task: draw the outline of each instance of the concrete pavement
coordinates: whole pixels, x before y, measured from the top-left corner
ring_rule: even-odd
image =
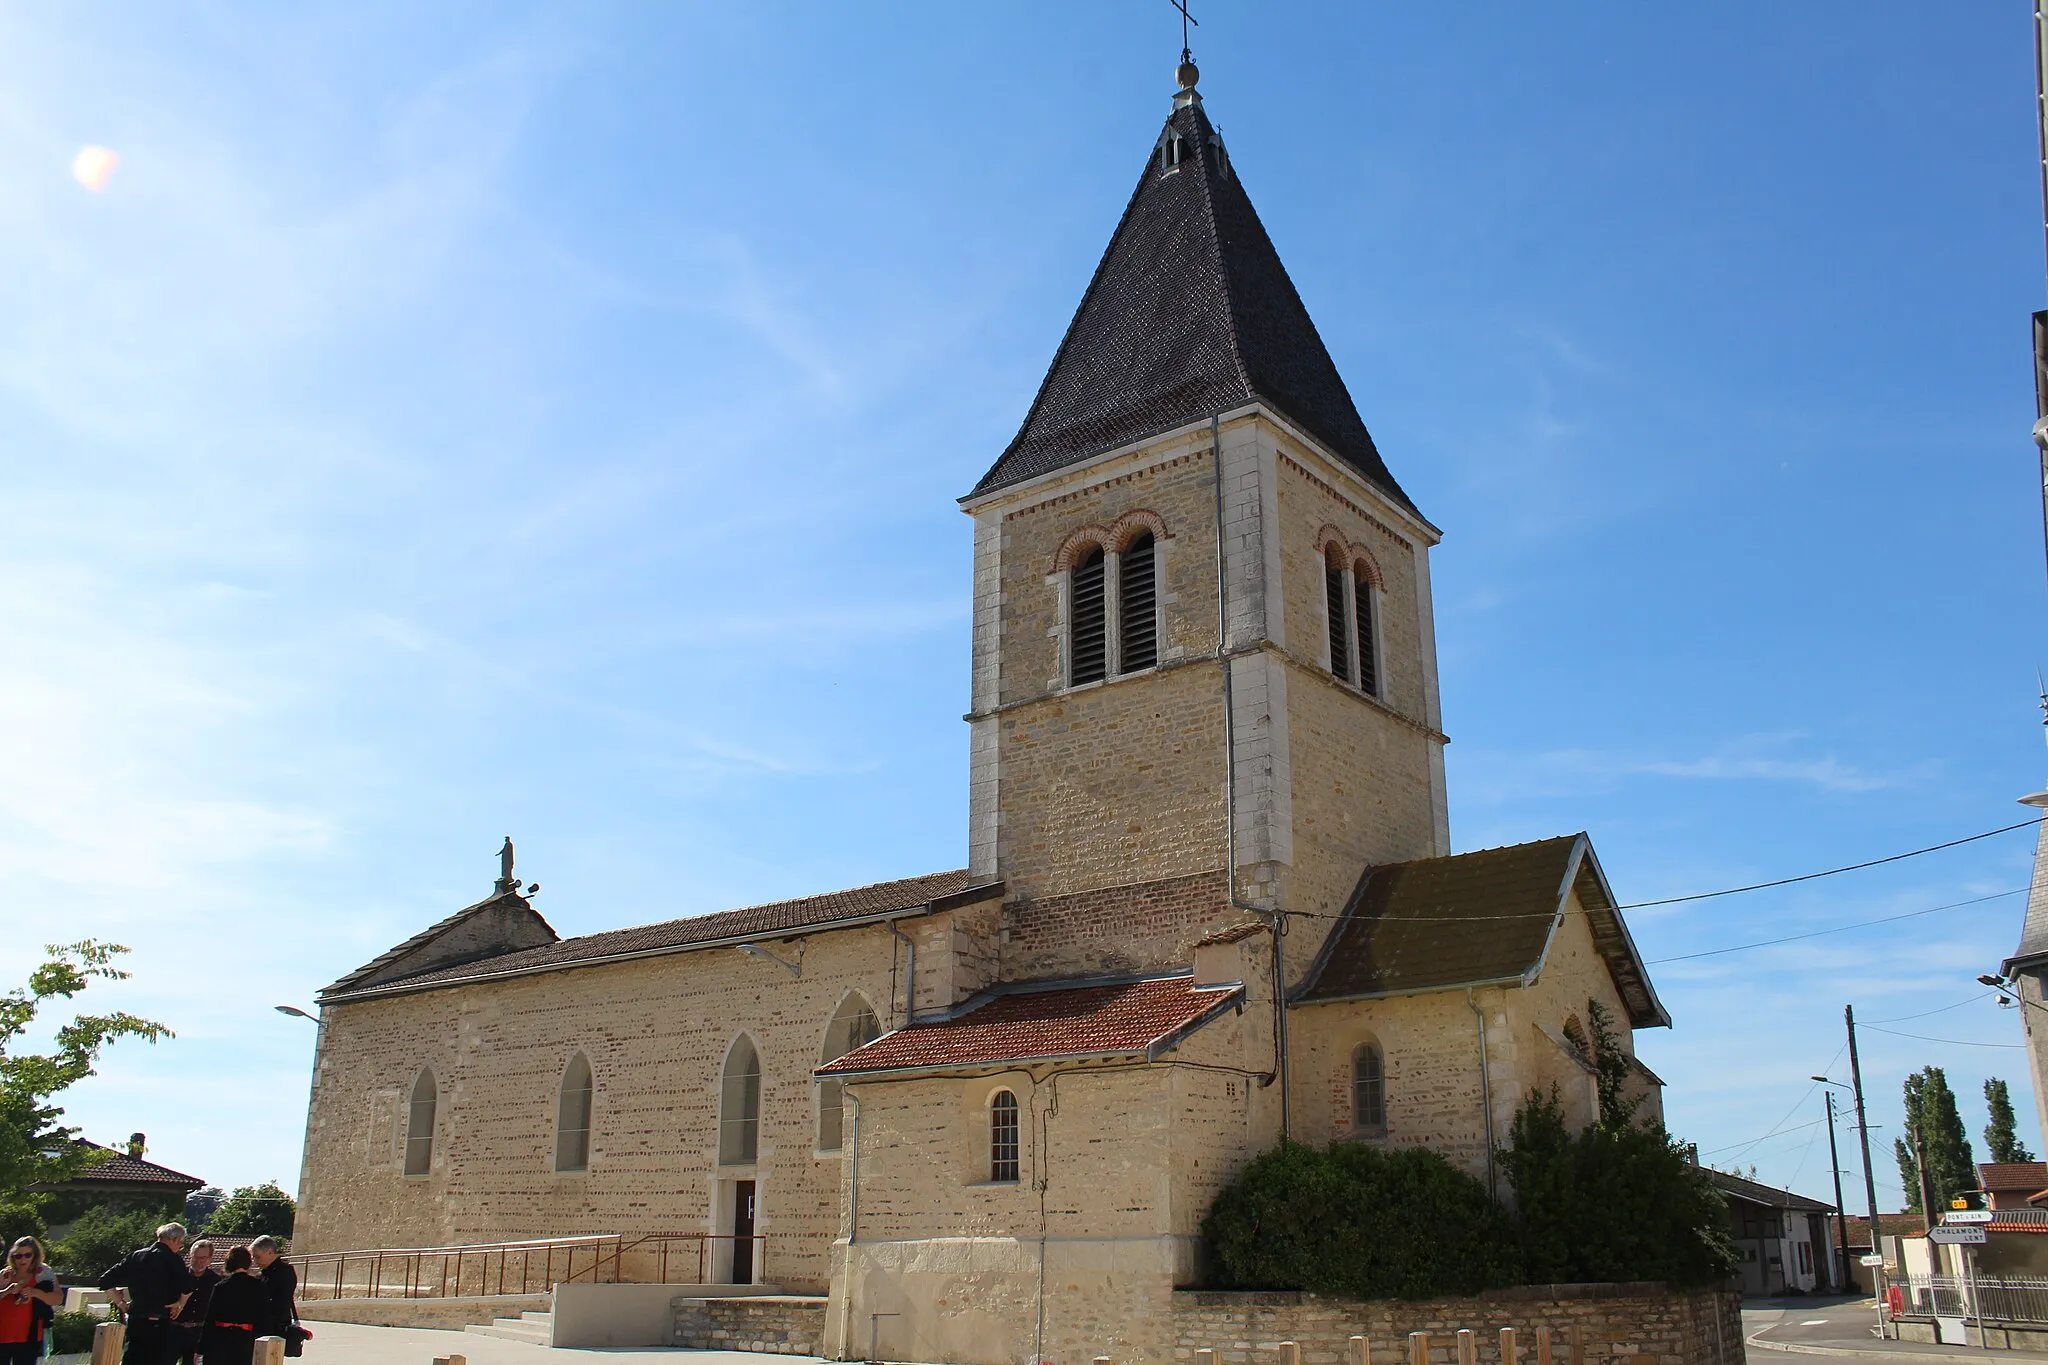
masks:
[[[1750,1348],[1796,1356],[1846,1356],[1885,1360],[1894,1365],[1954,1365],[1961,1359],[2019,1362],[2048,1362],[2048,1355],[2029,1352],[1903,1342],[1876,1337],[1876,1307],[1873,1299],[1813,1297],[1746,1301],[1743,1311],[1745,1337]]]
[[[462,1353],[472,1365],[575,1365],[579,1362],[625,1365],[629,1362],[660,1362],[664,1365],[820,1365],[818,1357],[648,1348],[551,1348],[457,1331],[396,1328],[329,1322],[311,1322],[315,1336],[308,1345],[305,1358],[359,1365],[429,1365],[437,1357]]]

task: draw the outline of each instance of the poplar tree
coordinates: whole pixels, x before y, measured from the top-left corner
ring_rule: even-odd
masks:
[[[1991,1161],[1999,1163],[2033,1162],[2036,1158],[2017,1138],[2015,1116],[2006,1081],[1995,1077],[1985,1080],[1983,1087],[1989,1119],[1984,1135]]]
[[[1952,1195],[1979,1187],[1974,1155],[1943,1068],[1930,1066],[1908,1077],[1903,1085],[1907,1133],[1916,1137],[1927,1168],[1928,1182],[1937,1206],[1944,1206]],[[1918,1161],[1910,1143],[1904,1138],[1895,1140],[1895,1151],[1910,1211],[1922,1212]]]

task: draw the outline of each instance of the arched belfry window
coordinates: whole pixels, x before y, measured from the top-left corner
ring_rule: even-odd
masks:
[[[1159,167],[1162,173],[1171,172],[1178,169],[1182,161],[1183,149],[1182,138],[1177,131],[1169,129],[1162,134],[1158,144]]]
[[[990,1105],[990,1180],[994,1182],[1017,1182],[1020,1177],[1019,1108],[1014,1093],[1006,1089],[995,1092]]]
[[[1156,579],[1156,545],[1154,535],[1148,530],[1139,532],[1122,550],[1119,557],[1119,673],[1130,673],[1154,667],[1158,661],[1158,599]]]
[[[558,1096],[557,1142],[554,1169],[558,1172],[581,1172],[588,1169],[593,1095],[594,1088],[592,1071],[586,1056],[580,1050],[570,1060],[564,1071]]]
[[[761,1071],[758,1054],[751,1040],[742,1035],[732,1045],[727,1055],[721,1087],[719,1162],[723,1165],[751,1164],[757,1160],[760,1111]]]
[[[1379,671],[1375,614],[1375,577],[1369,564],[1361,559],[1354,564],[1352,588],[1355,599],[1354,617],[1357,661],[1357,684],[1362,691],[1377,696],[1379,692]]]
[[[1351,612],[1347,600],[1348,579],[1347,566],[1334,546],[1325,553],[1325,586],[1331,671],[1340,681],[1352,682],[1350,639]]]
[[[1070,571],[1070,599],[1069,684],[1075,686],[1101,681],[1108,675],[1108,619],[1106,599],[1105,552],[1099,545],[1087,550]]]
[[[1368,1134],[1383,1133],[1386,1127],[1386,1094],[1384,1056],[1377,1043],[1368,1041],[1358,1045],[1352,1053],[1353,1126],[1355,1131]]]
[[[423,1067],[416,1079],[409,1099],[405,1150],[404,1173],[409,1176],[424,1176],[430,1172],[437,1112],[437,1083],[431,1068]]]
[[[829,1064],[880,1036],[879,1021],[867,1000],[857,992],[846,998],[828,1025],[821,1061]],[[818,1151],[839,1151],[843,1143],[843,1082],[835,1076],[819,1079]]]

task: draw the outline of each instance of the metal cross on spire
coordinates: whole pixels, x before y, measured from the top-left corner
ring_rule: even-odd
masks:
[[[1183,23],[1183,48],[1180,60],[1184,63],[1191,61],[1191,50],[1189,44],[1189,33],[1190,25],[1199,27],[1199,21],[1194,20],[1188,9],[1187,0],[1167,0],[1179,12]]]

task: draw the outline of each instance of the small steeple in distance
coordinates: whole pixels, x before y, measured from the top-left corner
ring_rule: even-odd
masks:
[[[1299,426],[1410,512],[1415,506],[1389,472],[1254,208],[1197,88],[1200,72],[1184,49],[1171,110],[1125,211],[1018,433],[973,491],[980,495],[1257,400]]]

